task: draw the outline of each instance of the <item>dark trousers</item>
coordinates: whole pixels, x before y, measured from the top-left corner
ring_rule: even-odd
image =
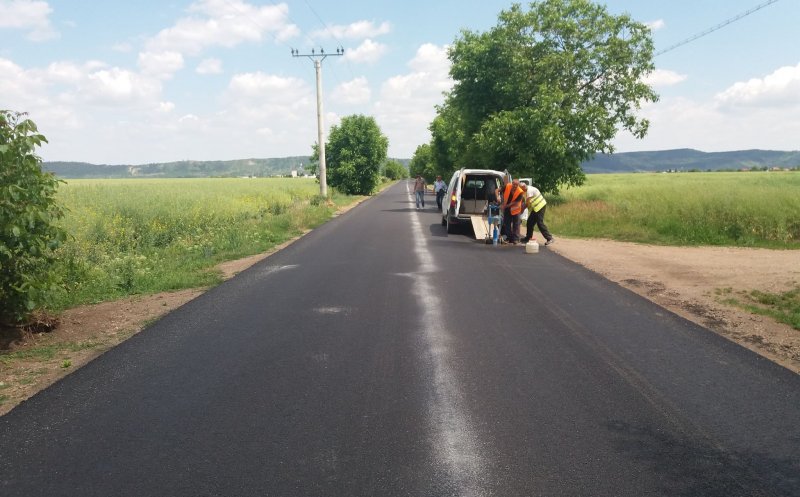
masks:
[[[530,212],[529,215],[526,226],[527,229],[526,234],[526,239],[529,240],[533,237],[534,226],[537,226],[547,242],[553,238],[544,221],[546,206],[544,206],[537,212]]]
[[[440,211],[442,210],[442,204],[445,193],[445,189],[440,189],[436,194],[436,200],[439,212]]]
[[[520,214],[512,215],[510,209],[504,209],[502,232],[507,238],[509,242],[515,242],[519,240],[520,218]]]

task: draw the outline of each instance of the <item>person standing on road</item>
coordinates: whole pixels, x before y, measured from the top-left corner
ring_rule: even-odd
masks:
[[[523,209],[525,194],[520,185],[518,179],[514,179],[511,183],[507,184],[503,189],[502,200],[500,208],[503,213],[503,231],[509,243],[514,244],[518,244],[520,223],[520,215]]]
[[[546,209],[546,201],[540,191],[533,185],[528,186],[523,184],[522,187],[526,192],[527,196],[527,205],[529,216],[526,225],[526,235],[521,241],[526,244],[533,236],[534,225],[538,227],[541,233],[546,240],[545,245],[552,245],[555,241],[544,222],[544,218]]]
[[[439,212],[442,210],[443,199],[447,189],[447,185],[442,179],[441,175],[438,175],[433,185],[436,196],[436,200]]]
[[[415,181],[414,188],[415,200],[417,209],[420,209],[420,205],[424,209],[425,205],[424,196],[426,188],[426,183],[424,179],[418,174]]]

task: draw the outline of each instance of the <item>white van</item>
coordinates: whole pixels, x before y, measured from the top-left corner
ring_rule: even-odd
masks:
[[[454,233],[458,226],[474,226],[476,239],[482,238],[484,233],[475,228],[476,224],[480,218],[486,219],[489,202],[497,201],[496,192],[500,191],[503,185],[512,180],[507,171],[503,171],[484,169],[470,169],[462,168],[454,173],[449,183],[442,207],[442,225],[447,227],[447,233]]]

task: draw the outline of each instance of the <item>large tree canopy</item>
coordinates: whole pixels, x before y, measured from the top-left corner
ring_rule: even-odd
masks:
[[[330,185],[337,188],[344,193],[362,195],[369,195],[375,190],[380,178],[380,169],[387,157],[388,145],[388,140],[382,133],[374,118],[361,115],[351,115],[343,118],[338,126],[333,126],[325,149],[326,153],[327,180]]]
[[[648,121],[635,116],[642,102],[657,101],[657,95],[642,79],[653,70],[653,47],[649,28],[625,15],[613,16],[604,7],[587,0],[545,0],[531,4],[527,12],[518,4],[500,13],[497,26],[482,34],[464,30],[448,51],[454,85],[431,125],[433,157],[439,169],[467,166],[509,170],[516,175],[530,175],[542,190],[556,192],[560,185],[579,185],[585,180],[580,164],[599,152],[613,152],[612,139],[621,128],[640,138],[647,133]]]

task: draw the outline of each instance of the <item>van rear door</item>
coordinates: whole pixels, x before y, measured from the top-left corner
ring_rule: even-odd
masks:
[[[464,182],[466,178],[464,172],[465,168],[461,168],[457,173],[458,177],[453,194],[455,198],[454,217],[457,217],[460,212],[461,204],[462,199],[461,198],[463,187]]]
[[[461,172],[463,170],[457,170],[450,179],[442,205],[442,225],[446,225],[446,219],[449,213],[450,208],[452,201],[453,196],[457,190],[458,186],[459,179],[461,176]]]

